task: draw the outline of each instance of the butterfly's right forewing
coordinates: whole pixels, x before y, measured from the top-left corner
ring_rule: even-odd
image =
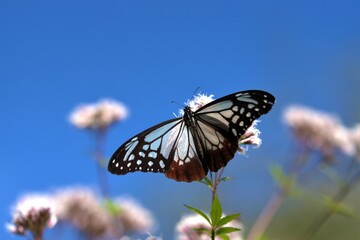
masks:
[[[174,151],[174,145],[179,134],[179,131],[182,126],[182,122],[180,118],[166,121],[150,128],[142,132],[130,139],[118,148],[111,158],[107,169],[112,173],[121,175],[130,172],[138,171],[147,172],[165,172],[168,168],[171,162],[169,159],[169,155]]]
[[[185,124],[182,118],[177,118],[159,124],[144,131],[130,139],[117,149],[111,158],[107,169],[112,173],[122,175],[127,173],[136,171],[149,172],[163,172],[169,178],[179,181],[186,181],[188,182],[201,179],[206,175],[208,169],[204,169],[198,156],[192,137],[188,128]]]

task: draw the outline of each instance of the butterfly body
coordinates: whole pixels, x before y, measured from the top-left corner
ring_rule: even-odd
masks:
[[[154,126],[140,133],[127,141],[117,149],[109,161],[108,170],[112,173],[121,175],[130,172],[138,171],[147,172],[163,172],[169,178],[179,181],[189,182],[202,179],[210,171],[215,172],[226,165],[234,156],[239,146],[239,139],[251,125],[253,121],[270,110],[276,99],[269,93],[258,90],[250,90],[234,93],[218,99],[207,104],[194,111],[188,105],[184,109],[184,114],[182,117],[169,120]]]

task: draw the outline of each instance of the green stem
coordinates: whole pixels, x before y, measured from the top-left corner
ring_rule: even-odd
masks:
[[[100,129],[95,132],[95,156],[98,179],[98,180],[100,191],[103,197],[106,198],[109,196],[108,184],[107,180],[106,173],[104,170],[102,162],[104,158],[104,149],[107,129],[106,128],[104,129]]]
[[[289,191],[288,187],[283,185],[278,187],[277,191],[275,191],[260,214],[258,218],[257,218],[246,239],[249,240],[257,240],[261,238],[265,232],[271,221],[274,217],[276,213],[288,195],[288,191]],[[288,170],[288,174],[293,176],[295,182],[295,180],[301,168],[302,168],[309,158],[310,153],[308,149],[304,149],[301,153],[292,160],[290,168]]]
[[[308,229],[303,235],[300,239],[303,240],[307,240],[312,238],[325,223],[331,216],[334,212],[334,210],[328,208],[322,212],[313,222]],[[350,192],[350,191],[360,180],[360,169],[359,167],[358,171],[353,178],[353,179],[346,183],[341,187],[337,193],[333,198],[333,202],[337,203],[337,205],[341,204],[341,203]]]

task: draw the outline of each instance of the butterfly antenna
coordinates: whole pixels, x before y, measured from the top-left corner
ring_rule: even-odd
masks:
[[[198,92],[201,87],[199,86],[197,86],[193,94],[193,96],[195,96],[197,92]]]

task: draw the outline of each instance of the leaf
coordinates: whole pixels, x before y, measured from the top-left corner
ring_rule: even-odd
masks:
[[[223,226],[232,221],[240,216],[240,213],[238,213],[236,214],[228,215],[223,217],[219,220],[218,224],[219,228],[221,226]]]
[[[241,229],[232,227],[225,227],[221,228],[218,228],[220,229],[216,230],[215,234],[216,236],[220,235],[224,235],[225,233],[225,235],[235,232],[241,231]]]
[[[222,209],[221,204],[217,196],[215,196],[214,200],[213,200],[211,209],[210,214],[212,225],[213,227],[217,227],[220,220],[222,216]]]
[[[223,240],[230,240],[230,237],[227,235],[223,234],[221,235],[216,235],[219,237]]]
[[[293,186],[295,181],[294,182],[294,177],[285,173],[280,165],[275,164],[271,166],[270,167],[270,171],[273,178],[278,185],[286,190],[290,190]]]
[[[207,186],[211,189],[213,188],[211,180],[207,177],[205,177],[199,181],[201,183]]]
[[[220,182],[224,181],[228,181],[233,179],[229,177],[224,177],[220,179]]]
[[[324,197],[322,201],[323,203],[331,212],[335,213],[348,217],[353,217],[357,214],[355,214],[355,210],[350,206],[346,204],[335,200],[328,197]]]
[[[201,216],[208,221],[210,225],[211,224],[211,220],[210,219],[205,213],[200,210],[193,207],[192,206],[184,205],[186,207],[190,210]]]

